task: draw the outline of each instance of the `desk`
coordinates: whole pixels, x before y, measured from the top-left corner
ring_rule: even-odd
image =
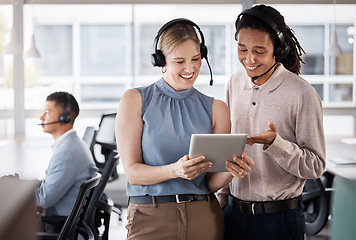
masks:
[[[13,179],[0,179],[0,203],[1,201],[0,210],[0,239],[13,240],[23,239],[32,240],[36,239],[35,233],[37,230],[37,224],[35,192],[36,182],[34,181],[28,181]]]
[[[336,176],[333,185],[334,190],[332,194],[332,208],[333,212],[331,220],[331,240],[345,240],[354,239],[356,234],[356,230],[354,222],[356,211],[356,205],[354,204],[356,196],[356,164],[350,165],[337,165],[327,160],[327,164],[326,171]],[[348,158],[356,156],[356,145],[347,144],[340,141],[341,137],[327,137],[326,141],[327,159],[333,157],[343,157]]]
[[[352,145],[346,144],[340,141],[341,137],[336,137],[332,136],[334,137],[326,137],[326,151],[327,159],[333,157],[351,157],[356,156],[356,145]],[[336,176],[340,176],[349,179],[356,179],[356,164],[350,165],[338,165],[327,161],[327,163],[326,170],[332,174]]]

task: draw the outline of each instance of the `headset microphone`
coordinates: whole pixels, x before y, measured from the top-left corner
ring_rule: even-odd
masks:
[[[211,67],[209,63],[208,59],[206,56],[206,60],[210,73],[211,79],[209,85],[212,86],[213,86],[213,79]]]
[[[277,60],[267,71],[262,74],[251,78],[252,82],[255,84],[256,84],[255,81],[259,78],[263,76],[269,72],[278,62]]]
[[[44,123],[40,123],[37,125],[43,125],[41,126],[48,125],[49,125],[57,123],[61,123],[64,121],[56,121],[54,122]]]

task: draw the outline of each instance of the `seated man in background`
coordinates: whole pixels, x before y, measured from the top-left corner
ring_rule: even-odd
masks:
[[[75,98],[70,94],[66,92],[54,92],[47,97],[43,115],[40,118],[42,127],[44,132],[51,134],[55,141],[52,146],[53,152],[46,174],[45,179],[41,181],[40,185],[36,190],[37,205],[45,210],[45,215],[48,216],[58,215],[63,216],[68,216],[76,199],[81,184],[90,177],[98,170],[95,165],[92,155],[88,147],[82,139],[78,137],[76,132],[73,128],[74,122],[79,113],[79,106]],[[53,229],[46,229],[49,231],[53,231]]]

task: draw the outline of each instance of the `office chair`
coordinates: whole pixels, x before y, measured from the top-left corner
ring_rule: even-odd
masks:
[[[104,190],[107,183],[114,170],[119,162],[119,158],[117,152],[113,151],[109,156],[102,171],[102,175],[101,179],[99,183],[95,188],[90,202],[87,210],[84,216],[84,221],[90,228],[93,232],[94,236],[96,240],[108,240],[109,234],[110,217],[112,210],[112,201],[105,195]]]
[[[315,179],[307,179],[302,194],[303,198],[304,210],[304,215],[305,221],[304,230],[307,235],[314,235],[320,232],[325,226],[327,222],[329,217],[330,201],[331,192],[333,189],[331,188],[333,180],[333,175],[325,171],[321,178]]]
[[[102,114],[97,130],[95,127],[89,126],[87,127],[83,136],[83,139],[87,144],[89,148],[92,153],[95,163],[98,168],[100,173],[102,173],[109,158],[111,153],[116,150],[115,128],[115,124],[116,112],[108,112]],[[104,193],[103,196],[107,202],[112,202],[112,211],[118,214],[120,222],[121,221],[122,209],[119,204],[114,202]],[[115,167],[108,181],[108,182],[116,181],[119,177],[118,171]]]
[[[50,240],[54,239],[58,240],[77,239],[79,234],[83,236],[87,240],[95,240],[94,235],[92,231],[83,220],[84,219],[84,215],[87,210],[92,198],[95,187],[98,185],[101,177],[101,173],[95,173],[93,177],[81,184],[79,192],[77,198],[69,215],[66,219],[62,229],[59,234],[57,233],[38,232],[37,236],[39,240]],[[55,218],[55,216],[52,217]]]
[[[92,126],[87,126],[89,127],[86,127],[82,140],[86,143],[90,150],[92,149],[95,143],[96,136],[97,134],[97,130],[96,128]]]
[[[102,115],[97,130],[95,127],[89,126],[87,127],[83,136],[83,139],[87,144],[92,153],[96,165],[99,169],[99,171],[105,167],[105,164],[109,156],[113,150],[116,150],[115,127],[116,112],[110,112],[108,113],[103,113]],[[114,170],[110,179],[112,181],[118,179],[118,171]]]

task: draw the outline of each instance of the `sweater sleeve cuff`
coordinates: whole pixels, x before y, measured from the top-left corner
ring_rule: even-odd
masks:
[[[268,154],[273,156],[274,155],[280,153],[280,149],[283,149],[284,142],[285,140],[277,134],[276,137],[273,142],[269,147],[265,148],[263,148],[263,152],[267,153]]]

